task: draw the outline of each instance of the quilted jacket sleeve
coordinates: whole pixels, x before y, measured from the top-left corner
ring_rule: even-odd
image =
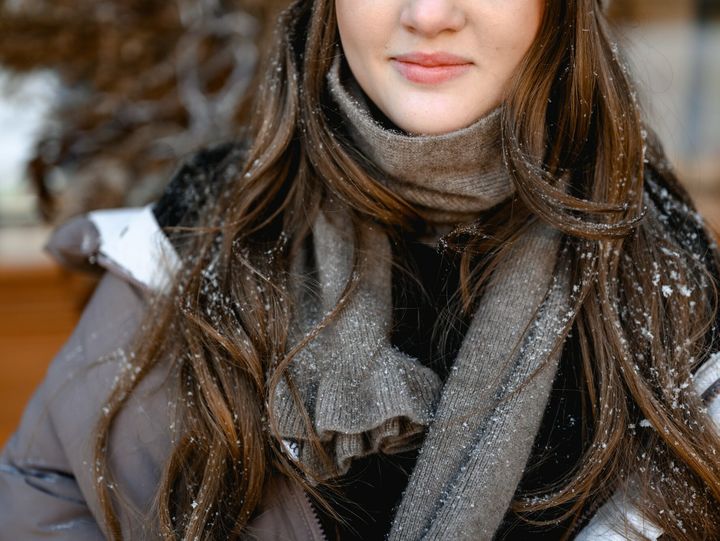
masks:
[[[96,519],[99,510],[92,491],[92,469],[88,462],[89,434],[99,413],[94,406],[106,385],[84,386],[97,382],[98,371],[89,367],[90,359],[99,359],[122,339],[135,323],[140,306],[138,294],[125,282],[109,274],[100,283],[71,337],[52,362],[41,385],[37,388],[25,410],[20,424],[0,455],[0,539],[29,541],[43,539],[85,541],[105,539]],[[116,329],[111,340],[106,330],[110,328]]]
[[[95,476],[92,465],[93,431],[107,397],[122,370],[127,370],[127,348],[146,310],[147,292],[164,285],[167,271],[177,264],[171,256],[174,250],[160,229],[165,226],[194,224],[199,210],[222,188],[225,177],[232,178],[232,164],[242,160],[243,146],[230,142],[197,152],[173,174],[162,197],[150,207],[93,212],[58,227],[47,248],[62,265],[77,269],[106,271],[70,339],[53,359],[42,382],[27,405],[20,424],[0,455],[0,541],[66,540],[85,541],[104,539],[102,516],[95,489]],[[118,490],[143,516],[120,511],[119,518],[125,539],[149,539],[158,537],[147,532],[143,518],[148,511],[173,439],[167,426],[172,426],[173,396],[168,378],[173,376],[172,363],[160,363],[142,380],[116,419],[110,438],[110,466],[115,474]]]

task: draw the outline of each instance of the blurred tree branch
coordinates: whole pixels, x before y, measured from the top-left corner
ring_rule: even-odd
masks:
[[[287,4],[287,0],[141,0],[1,0],[0,5],[0,64],[18,75],[40,69],[52,69],[64,84],[53,117],[37,145],[35,155],[29,165],[29,173],[40,198],[41,213],[47,220],[59,220],[95,208],[143,204],[156,196],[179,158],[204,145],[233,136],[237,130],[237,117],[247,105],[259,49],[265,46],[271,25],[267,23]]]

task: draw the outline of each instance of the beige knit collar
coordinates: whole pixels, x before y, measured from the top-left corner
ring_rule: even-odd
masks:
[[[372,114],[363,93],[345,65],[342,56],[338,54],[327,77],[330,93],[337,104],[350,136],[359,149],[385,176],[382,180],[394,191],[411,203],[429,220],[436,223],[460,223],[472,220],[477,214],[498,204],[514,193],[515,187],[503,161],[501,137],[501,109],[497,108],[468,127],[443,135],[411,135],[382,125]]]

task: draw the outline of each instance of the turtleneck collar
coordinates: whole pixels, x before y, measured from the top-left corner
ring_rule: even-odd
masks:
[[[498,204],[514,193],[515,187],[503,161],[500,125],[501,113],[499,107],[468,127],[442,135],[410,135],[384,125],[373,116],[364,95],[348,69],[343,69],[343,56],[338,54],[327,76],[330,93],[337,104],[342,118],[355,145],[385,176],[383,180],[387,186],[416,207],[421,214],[435,224],[456,224],[471,221],[477,214]]]

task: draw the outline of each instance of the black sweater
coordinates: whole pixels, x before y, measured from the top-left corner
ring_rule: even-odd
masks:
[[[461,317],[448,322],[445,313],[460,280],[454,256],[441,253],[426,245],[408,240],[399,255],[412,274],[396,271],[393,277],[393,299],[395,322],[392,338],[393,345],[431,367],[445,379],[458,351],[469,322]],[[356,461],[341,482],[340,496],[327,493],[336,510],[345,520],[346,524],[337,524],[328,514],[320,512],[325,532],[336,534],[330,538],[367,541],[384,539],[390,528],[395,509],[399,503],[416,460],[416,451],[396,455],[373,455]],[[548,482],[560,479],[579,460],[581,449],[579,384],[574,368],[573,347],[565,350],[546,411],[521,485],[523,489],[545,487]],[[546,529],[534,527],[508,513],[495,539],[518,539],[557,540],[567,528],[566,522]],[[440,330],[447,329],[447,335],[432,332],[439,318],[444,318]]]

